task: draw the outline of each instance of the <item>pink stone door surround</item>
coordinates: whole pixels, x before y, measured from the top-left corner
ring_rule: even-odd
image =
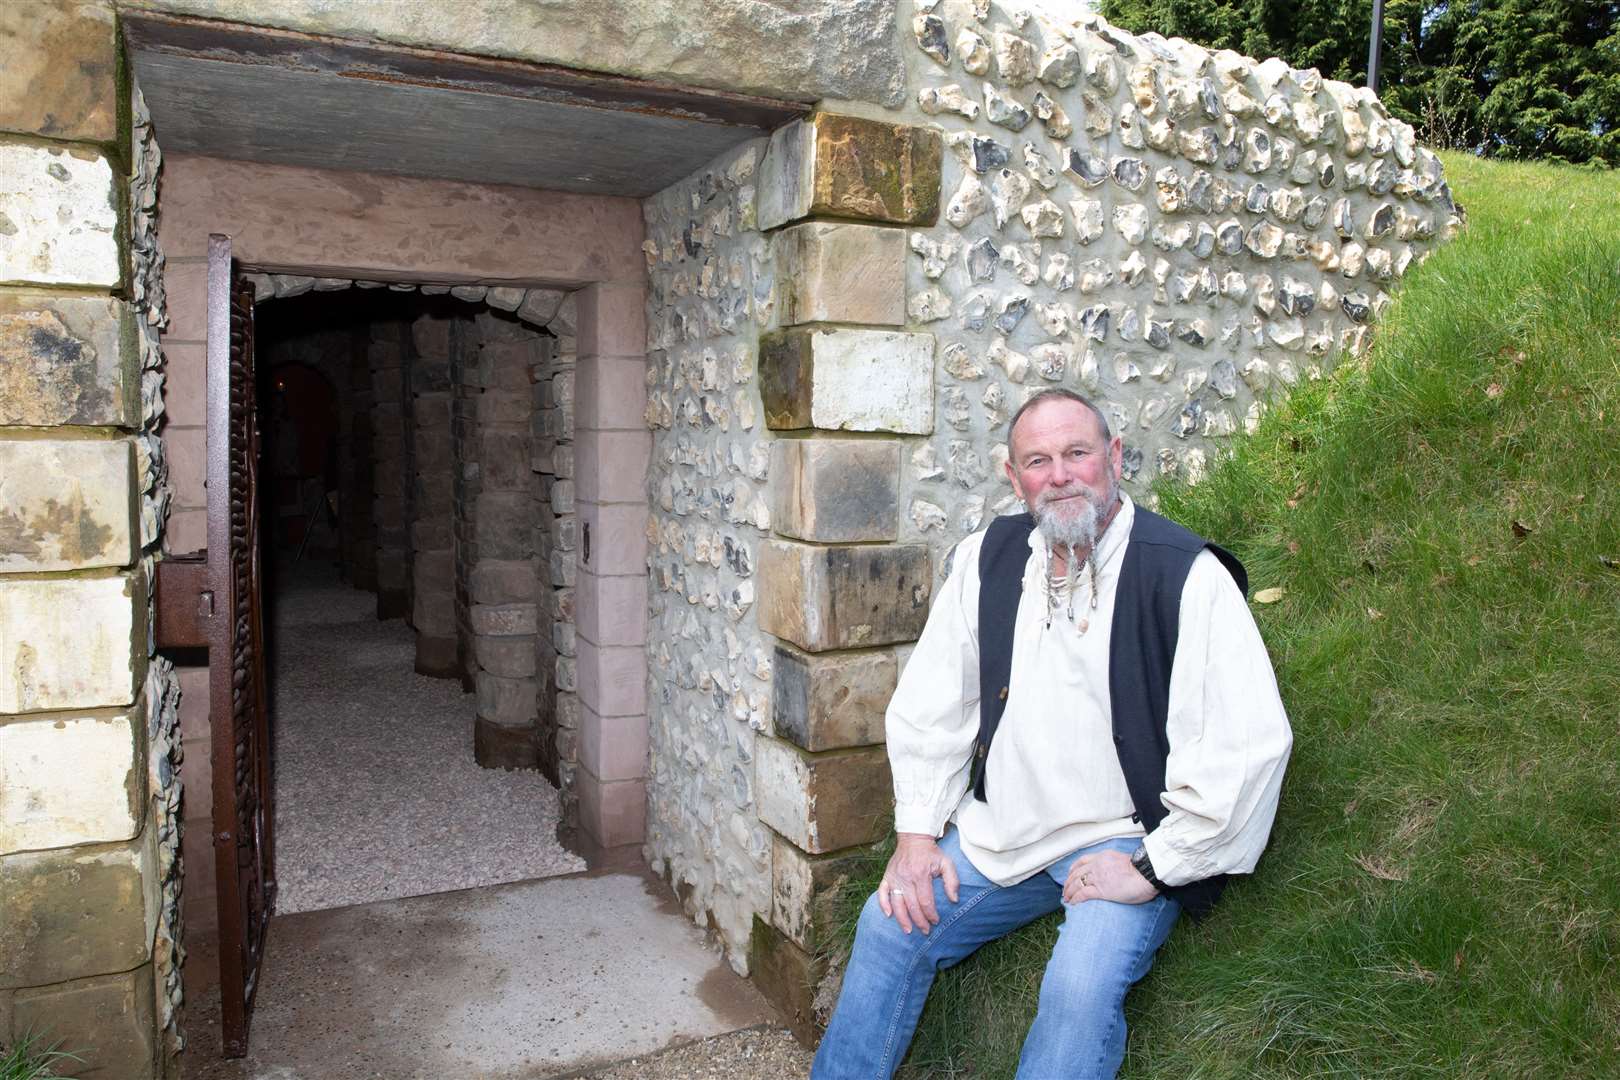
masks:
[[[199,469],[206,453],[198,405],[204,399],[202,262],[209,232],[228,234],[244,266],[252,270],[363,280],[564,289],[576,293],[577,348],[575,428],[577,509],[582,535],[576,553],[580,767],[576,782],[582,827],[590,847],[608,850],[642,842],[646,817],[647,470],[652,439],[645,426],[645,268],[640,203],[633,199],[258,164],[174,154],[166,162],[161,199],[160,240],[169,262],[170,331],[165,334],[170,422],[163,434],[174,465],[175,511],[168,550],[181,551],[200,546],[194,530],[206,501]],[[204,716],[192,718],[191,733],[206,732]]]

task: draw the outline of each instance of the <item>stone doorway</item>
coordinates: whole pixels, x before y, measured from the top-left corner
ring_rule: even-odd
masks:
[[[640,201],[715,155],[804,112],[804,106],[600,79],[342,42],[144,14],[127,21],[132,72],[151,105],[154,133],[168,152],[158,207],[173,319],[162,343],[168,369],[169,421],[162,433],[175,472],[166,551],[200,547],[205,445],[193,402],[200,400],[202,243],[209,233],[226,233],[241,264],[264,271],[260,302],[287,303],[318,292],[417,292],[486,305],[482,328],[521,321],[536,295],[561,297],[575,324],[550,332],[557,355],[577,354],[577,423],[572,453],[555,432],[529,429],[547,447],[484,447],[456,456],[460,400],[454,387],[417,392],[404,356],[439,330],[419,325],[366,342],[372,409],[349,411],[348,454],[338,459],[338,562],[353,581],[375,586],[377,615],[408,619],[414,630],[412,668],[460,678],[475,693],[475,750],[485,763],[537,765],[560,781],[562,823],[577,826],[578,845],[601,860],[639,858],[647,814],[647,586],[646,270]],[[533,518],[535,477],[546,477],[552,548],[563,552],[547,579],[555,611],[510,595],[520,573],[474,555],[498,518]],[[190,762],[207,762],[196,670],[181,672]],[[187,804],[187,878],[209,866],[207,809]],[[186,889],[188,939],[206,938],[212,921],[206,889]],[[322,500],[307,497],[300,479],[288,529],[313,526]],[[448,462],[440,440],[422,443],[414,436],[447,413],[453,440]],[[459,116],[446,130],[396,120],[401,107],[412,117]],[[402,65],[400,79],[343,79],[350,67],[370,72]],[[556,695],[541,695],[536,682],[547,660]],[[362,460],[356,427],[368,424],[371,454]],[[518,386],[483,385],[485,404]],[[469,490],[494,475],[512,488]],[[556,735],[536,740],[532,731],[549,718]],[[572,584],[577,615],[569,626],[566,590]],[[440,471],[420,485],[419,462]],[[517,417],[482,417],[522,429]]]
[[[264,371],[314,366],[343,394],[333,470],[321,469],[317,490],[336,472],[337,542],[325,566],[377,591],[364,615],[389,619],[407,641],[396,679],[436,675],[473,730],[452,739],[459,762],[545,769],[564,789],[555,817],[537,809],[526,824],[541,849],[504,878],[568,868],[550,833],[558,826],[599,862],[629,859],[638,849],[644,815],[645,697],[602,698],[602,681],[579,677],[581,662],[600,674],[604,640],[620,665],[641,659],[645,601],[607,613],[590,602],[579,619],[571,595],[636,586],[645,578],[641,525],[619,526],[643,506],[647,438],[640,430],[643,341],[636,204],[582,200],[596,211],[597,244],[576,238],[527,261],[532,266],[565,253],[629,280],[576,288],[577,272],[534,285],[458,283],[468,257],[424,259],[420,272],[392,268],[388,277],[427,278],[424,287],[376,276],[340,278],[319,245],[306,243],[299,273],[264,273],[258,280],[260,321],[273,328],[277,305],[299,326],[322,326],[297,304],[370,305],[376,317],[277,359],[273,343],[264,350]],[[177,469],[168,550],[182,551],[200,544],[202,434],[197,407],[203,384],[203,263],[186,249],[224,215],[242,251],[281,238],[279,202],[246,217],[205,182],[188,190],[187,181],[214,170],[241,171],[234,186],[287,193],[279,170],[208,161],[171,161],[167,224],[175,235],[167,278],[173,316],[166,337],[169,415],[163,434]],[[187,802],[185,899],[189,997],[199,1002],[216,977],[217,929],[207,803]],[[207,792],[208,736],[204,668],[185,669],[186,788]],[[373,259],[413,229],[414,199],[445,200],[443,186],[392,180],[403,204],[360,248],[345,243],[343,254]],[[605,738],[604,719],[640,736],[639,751],[614,747],[621,772],[603,777],[581,735]],[[538,192],[517,198],[550,229],[581,210]],[[340,200],[365,178],[300,171],[298,179]],[[587,560],[574,541],[604,524],[618,538]],[[504,227],[485,205],[467,212],[472,233]],[[419,888],[454,888],[470,881],[428,874]],[[615,687],[645,682],[639,667],[626,666]],[[314,903],[347,902],[365,895],[339,890]],[[291,201],[310,214],[310,200],[295,192]],[[314,207],[341,220],[349,208]],[[613,384],[604,402],[598,380]]]

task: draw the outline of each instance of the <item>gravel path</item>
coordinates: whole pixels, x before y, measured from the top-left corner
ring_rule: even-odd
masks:
[[[558,795],[538,772],[482,769],[472,759],[474,700],[453,681],[428,678],[414,673],[414,634],[401,620],[377,622],[374,595],[337,582],[329,564],[279,568],[272,677],[279,912],[292,913],[561,874],[585,869],[584,860],[564,850],[556,839]]]
[[[601,1071],[581,1074],[582,1080],[785,1080],[808,1076],[812,1055],[796,1042],[789,1031],[779,1028],[754,1028],[717,1036],[657,1054],[620,1062]]]

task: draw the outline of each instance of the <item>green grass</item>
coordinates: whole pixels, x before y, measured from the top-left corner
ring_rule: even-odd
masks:
[[[55,1069],[80,1060],[76,1055],[59,1050],[56,1045],[44,1046],[36,1037],[24,1036],[10,1046],[0,1046],[0,1080],[44,1080],[61,1076]]]
[[[1255,606],[1294,726],[1296,745],[1271,845],[1255,876],[1239,881],[1204,925],[1181,924],[1132,1002],[1126,1078],[1308,1077],[1620,1077],[1620,450],[1620,177],[1570,168],[1492,164],[1453,154],[1445,167],[1471,221],[1463,235],[1410,274],[1365,363],[1345,362],[1325,381],[1300,388],[1196,488],[1161,491],[1164,512],[1238,551],[1257,589],[1282,587],[1280,602]],[[988,949],[938,981],[907,1066],[910,1076],[1011,1076],[1055,926],[1049,919]]]

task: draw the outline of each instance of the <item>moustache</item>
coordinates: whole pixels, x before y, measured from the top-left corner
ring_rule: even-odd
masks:
[[[1056,502],[1071,500],[1076,497],[1082,498],[1094,508],[1100,509],[1099,505],[1100,499],[1095,493],[1084,487],[1057,489],[1048,488],[1036,496],[1035,503],[1037,507],[1044,508]]]

